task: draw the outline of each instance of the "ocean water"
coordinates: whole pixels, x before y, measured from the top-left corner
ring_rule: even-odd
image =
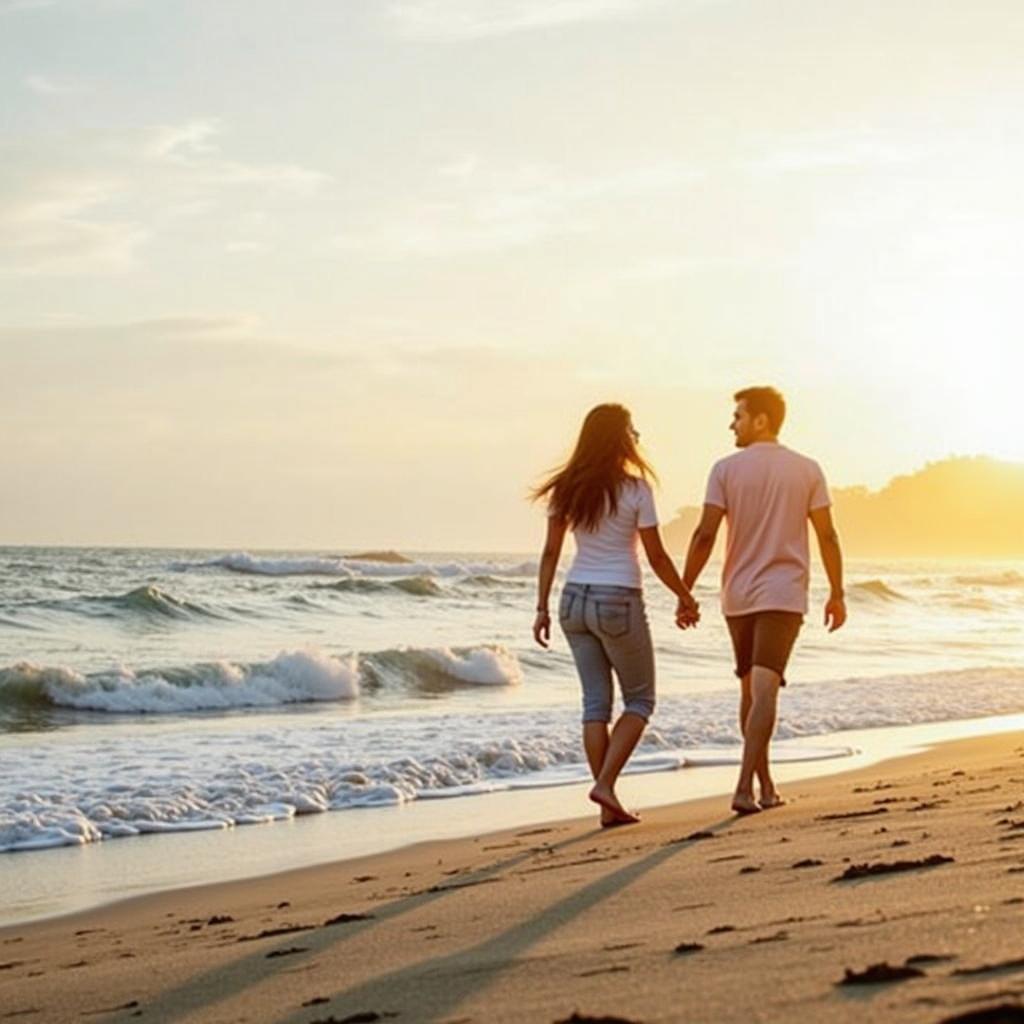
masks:
[[[578,686],[569,652],[557,631],[550,652],[532,644],[535,558],[520,554],[410,554],[406,564],[356,560],[329,553],[7,548],[0,555],[0,852],[16,858],[47,858],[55,849],[171,832],[225,830],[332,812],[361,829],[360,811],[456,797],[470,810],[487,793],[571,785],[587,778],[578,735]],[[1024,565],[854,562],[848,566],[849,625],[830,637],[818,621],[824,593],[818,578],[781,711],[779,756],[792,760],[845,758],[853,751],[835,736],[838,732],[1017,713],[1024,710]],[[716,606],[717,567],[711,565],[698,592],[705,616],[699,629],[680,633],[672,623],[672,596],[652,578],[645,583],[658,660],[658,709],[630,770],[663,772],[736,763],[739,742],[728,638]],[[429,812],[425,809],[416,838],[429,838]]]

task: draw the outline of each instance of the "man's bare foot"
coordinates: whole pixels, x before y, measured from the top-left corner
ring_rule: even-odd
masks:
[[[740,815],[746,815],[760,813],[761,807],[754,799],[752,795],[740,794],[735,794],[732,801],[731,808],[734,812]]]
[[[603,826],[607,827],[617,825],[631,824],[639,822],[640,818],[625,809],[610,788],[600,783],[596,783],[589,792],[588,796],[590,800],[598,804],[602,809],[601,821]]]
[[[768,810],[785,805],[788,802],[776,791],[768,793],[762,793],[759,803],[762,810]]]

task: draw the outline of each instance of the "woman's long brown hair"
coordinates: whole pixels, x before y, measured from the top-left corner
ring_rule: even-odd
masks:
[[[547,497],[551,514],[563,520],[568,527],[588,531],[594,530],[605,516],[616,514],[621,485],[633,477],[630,468],[643,479],[658,479],[652,468],[638,451],[628,410],[621,405],[609,403],[594,407],[585,417],[575,449],[568,461],[531,492],[534,501]]]

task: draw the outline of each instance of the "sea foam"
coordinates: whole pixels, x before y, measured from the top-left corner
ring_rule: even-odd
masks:
[[[90,740],[35,735],[0,781],[0,852],[91,842],[149,832],[232,827],[301,815],[398,804],[420,799],[461,797],[504,790],[584,783],[588,777],[575,708],[534,708],[496,714],[461,713],[429,722],[408,714],[300,719],[269,726],[264,719],[220,724],[207,718],[197,730],[150,730],[104,734],[100,759]],[[1007,668],[801,685],[786,695],[773,756],[778,760],[801,760],[848,756],[852,749],[828,734],[842,731],[1018,712],[1024,697],[1024,670]],[[732,691],[665,698],[627,770],[651,772],[737,764],[740,751]]]
[[[39,666],[25,661],[0,670],[0,707],[50,706],[122,714],[177,714],[307,703],[349,701],[359,697],[361,680],[373,685],[450,685],[513,686],[522,683],[522,671],[513,653],[498,644],[477,647],[403,649],[340,657],[313,650],[282,652],[270,661],[246,665],[223,661],[157,670],[135,670],[126,667],[86,674],[61,666]]]
[[[232,552],[213,559],[196,562],[176,561],[169,566],[172,570],[181,572],[202,569],[223,569],[238,573],[268,576],[317,575],[347,578],[370,577],[432,577],[497,576],[520,577],[533,576],[537,570],[534,562],[524,562],[512,565],[493,562],[437,562],[379,563],[339,557],[260,557],[247,552]]]

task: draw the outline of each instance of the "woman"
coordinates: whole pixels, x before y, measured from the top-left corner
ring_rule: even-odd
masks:
[[[586,415],[575,450],[567,463],[533,492],[534,499],[548,499],[547,535],[540,563],[534,637],[543,648],[549,645],[551,625],[548,602],[566,531],[573,531],[577,550],[560,597],[559,619],[575,661],[583,691],[583,742],[594,783],[588,797],[601,806],[601,825],[606,827],[636,823],[640,818],[624,809],[614,792],[618,776],[638,742],[655,705],[655,675],[653,647],[643,600],[638,536],[654,573],[679,598],[681,626],[695,625],[699,618],[698,606],[679,577],[661,541],[650,480],[656,475],[637,449],[638,435],[627,409],[617,404],[602,404]],[[613,670],[618,679],[624,707],[611,732]]]

